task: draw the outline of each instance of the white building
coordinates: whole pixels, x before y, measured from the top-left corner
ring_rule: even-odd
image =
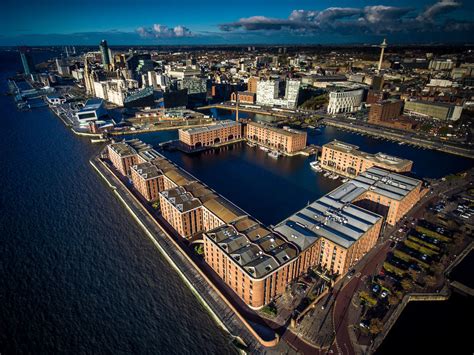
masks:
[[[436,87],[449,87],[453,86],[453,82],[451,80],[441,79],[430,79],[430,81],[427,85],[427,86]]]
[[[358,111],[361,107],[364,91],[363,89],[359,88],[352,89],[348,88],[339,88],[329,93],[329,101],[327,110],[329,114],[348,113]]]
[[[138,89],[139,86],[137,81],[132,79],[113,79],[111,80],[98,82],[94,82],[94,88],[95,96],[102,99],[112,103],[118,106],[123,106],[124,102],[129,90]]]
[[[69,76],[71,73],[69,65],[66,59],[58,58],[56,60],[56,65],[58,73],[61,76]]]
[[[79,81],[83,80],[84,76],[84,69],[80,68],[81,69],[75,69],[71,71],[72,77],[78,81]]]
[[[286,80],[285,95],[284,97],[279,97],[279,80],[261,80],[257,82],[257,104],[265,106],[275,106],[292,109],[296,108],[299,93],[300,85],[300,80]]]
[[[172,67],[170,65],[166,65],[165,67],[165,71],[167,75],[171,78],[180,79],[187,77],[200,76],[201,74],[201,70],[199,66],[195,65],[188,66]]]
[[[433,59],[435,60],[431,60],[429,64],[429,69],[437,71],[444,70],[449,70],[453,69],[454,65],[454,62],[450,59],[443,60],[439,59]]]
[[[151,86],[155,89],[160,89],[164,90],[168,87],[170,86],[171,82],[168,76],[161,74],[158,73],[154,71],[149,71],[147,74],[147,82],[149,86]]]
[[[66,102],[66,99],[57,95],[48,95],[47,94],[46,99],[48,103],[49,104],[54,106],[58,105],[63,104]]]
[[[104,105],[103,100],[99,99],[90,99],[86,101],[86,102],[84,107],[76,113],[76,117],[78,121],[81,126],[86,125],[92,121],[96,121],[107,114],[107,111]]]

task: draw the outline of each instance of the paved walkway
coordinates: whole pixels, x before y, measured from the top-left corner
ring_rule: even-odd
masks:
[[[128,206],[139,219],[146,229],[152,233],[152,237],[155,243],[159,245],[173,262],[177,265],[179,269],[207,304],[227,328],[231,334],[235,334],[242,338],[247,345],[252,353],[263,353],[268,351],[268,349],[263,348],[259,342],[252,336],[242,324],[233,311],[222,301],[220,297],[197,271],[195,268],[190,265],[187,259],[181,251],[174,246],[157,223],[157,222],[150,217],[137,202],[134,197],[122,184],[118,179],[96,160],[94,164],[107,179],[115,188],[115,192],[125,201]]]

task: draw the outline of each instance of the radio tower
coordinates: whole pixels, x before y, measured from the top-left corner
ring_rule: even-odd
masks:
[[[381,70],[383,60],[384,52],[385,49],[388,45],[386,41],[386,39],[384,39],[382,43],[378,46],[381,48],[380,57],[378,65],[378,72],[382,71]]]

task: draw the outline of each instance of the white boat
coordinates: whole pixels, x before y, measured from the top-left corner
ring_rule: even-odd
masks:
[[[343,179],[342,180],[343,184],[344,183],[348,181],[348,180],[349,179],[345,178]]]
[[[259,146],[259,149],[264,150],[262,151],[268,152],[269,150],[269,149],[263,146]]]
[[[276,159],[280,156],[280,155],[281,154],[276,151],[272,151],[268,153],[269,156]]]
[[[337,175],[333,175],[332,178],[334,180],[336,180],[340,177]]]
[[[329,177],[330,173],[328,172],[327,171],[324,175],[324,177]]]
[[[319,162],[317,161],[312,161],[311,163],[310,161],[310,167],[314,170],[319,171],[323,170],[319,167]]]

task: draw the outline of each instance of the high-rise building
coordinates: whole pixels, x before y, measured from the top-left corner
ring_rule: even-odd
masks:
[[[71,72],[70,67],[66,59],[62,58],[57,58],[56,60],[56,64],[57,70],[59,75],[63,76],[67,76],[71,75]]]
[[[20,54],[23,67],[25,75],[29,75],[35,73],[36,71],[34,62],[30,52],[30,49],[27,47],[24,47],[20,48]]]
[[[369,123],[376,123],[380,121],[384,121],[396,119],[401,116],[403,105],[403,100],[386,100],[374,103],[373,103],[370,109],[368,119]]]
[[[291,79],[286,81],[285,90],[285,94],[283,98],[279,96],[280,89],[279,91],[280,81],[278,80],[261,80],[257,82],[257,104],[269,106],[278,106],[286,108],[292,109],[296,108],[301,82],[298,80]]]
[[[371,86],[373,90],[379,91],[383,89],[384,82],[384,78],[383,75],[375,75],[372,79],[372,84]]]
[[[102,40],[99,46],[102,58],[102,63],[104,67],[104,69],[109,70],[110,64],[110,55],[108,45],[106,40]]]
[[[248,80],[248,88],[247,90],[252,93],[257,93],[257,84],[259,80],[257,77],[250,77]]]
[[[364,90],[360,88],[337,88],[329,93],[329,101],[327,109],[328,113],[331,114],[347,113],[354,112],[359,110],[361,105],[364,93]]]

